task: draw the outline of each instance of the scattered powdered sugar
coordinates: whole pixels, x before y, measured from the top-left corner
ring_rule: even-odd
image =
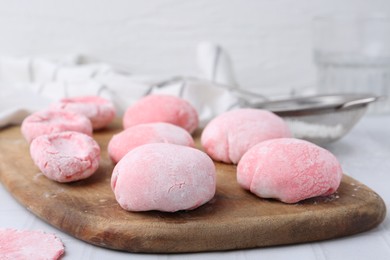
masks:
[[[353,188],[353,192],[354,190],[355,192],[360,190],[362,187],[361,186],[356,184],[357,183],[352,182],[348,184],[350,184]],[[356,197],[356,194],[354,193],[351,194],[352,197]]]
[[[60,194],[66,191],[62,188],[59,189],[58,189],[54,192],[53,190],[52,192],[48,191],[44,192],[43,195],[46,198],[55,198]]]
[[[319,196],[310,198],[299,202],[295,203],[295,205],[310,204],[315,205],[319,204],[332,202],[339,199],[340,197],[341,196],[337,193],[339,192],[336,192],[332,194],[327,196]]]
[[[42,175],[43,177],[43,173],[41,172],[39,172],[35,174],[33,178],[33,181],[38,181],[38,180]]]
[[[294,135],[294,137],[299,138],[337,138],[341,136],[343,134],[344,130],[343,125],[339,124],[333,126],[320,124],[309,123],[301,121],[289,119],[285,119],[288,124]]]
[[[339,193],[336,193],[332,194],[328,196],[325,197],[325,202],[330,202],[340,198],[341,197],[337,194]]]

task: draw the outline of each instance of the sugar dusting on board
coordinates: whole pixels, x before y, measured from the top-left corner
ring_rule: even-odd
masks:
[[[319,196],[307,199],[294,204],[295,205],[306,205],[310,204],[314,205],[326,203],[329,203],[337,201],[340,197],[339,193],[336,190],[336,192],[330,195],[326,196]]]
[[[39,172],[35,174],[33,178],[33,181],[38,181],[42,175],[43,176],[44,176],[42,172]]]
[[[44,197],[47,198],[55,198],[60,194],[65,192],[66,191],[62,188],[60,188],[54,191],[45,191],[43,194]]]
[[[353,188],[353,193],[350,195],[353,197],[355,197],[357,192],[361,190],[362,187],[361,186],[356,184],[356,183],[351,182],[350,184]],[[377,196],[376,193],[373,192],[372,194],[374,194],[374,196]]]

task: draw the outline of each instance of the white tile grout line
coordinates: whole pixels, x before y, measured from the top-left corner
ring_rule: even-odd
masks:
[[[385,243],[389,250],[390,250],[390,238],[384,234],[382,233],[380,233],[381,238],[383,239]]]
[[[325,253],[322,247],[321,243],[320,243],[316,242],[318,243],[313,243],[310,245],[312,249],[314,252],[314,254],[316,258],[316,260],[327,260],[326,254]]]
[[[382,232],[379,232],[381,236],[381,237],[384,241],[388,248],[390,249],[390,227],[386,224],[389,223],[390,223],[390,217],[387,215],[383,223],[381,224],[382,228]]]

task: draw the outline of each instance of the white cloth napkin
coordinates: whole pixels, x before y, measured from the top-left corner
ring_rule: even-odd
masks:
[[[197,51],[197,59],[201,75],[197,77],[188,77],[181,75],[176,75],[166,78],[149,75],[134,75],[118,71],[109,64],[103,63],[82,63],[82,56],[76,55],[58,58],[48,57],[0,57],[0,127],[15,124],[20,124],[27,114],[47,107],[50,102],[55,102],[61,98],[84,95],[98,95],[109,99],[115,104],[119,116],[123,114],[126,108],[145,95],[152,93],[168,94],[179,96],[189,101],[199,113],[201,127],[205,125],[210,119],[236,105],[240,101],[232,90],[237,88],[229,55],[220,46],[206,42],[199,44]]]

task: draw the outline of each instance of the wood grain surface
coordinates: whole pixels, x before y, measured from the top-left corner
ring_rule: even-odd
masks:
[[[120,124],[116,123],[106,130],[95,133],[94,137],[102,147],[102,160],[98,171],[88,179],[68,184],[60,184],[46,178],[33,163],[30,157],[28,144],[21,136],[19,127],[11,127],[0,131],[0,180],[9,192],[30,211],[45,221],[77,238],[98,246],[133,252],[161,252],[170,253],[227,250],[299,243],[322,240],[351,235],[374,228],[385,218],[386,210],[383,200],[372,190],[348,176],[344,176],[340,187],[337,193],[328,197],[311,199],[292,205],[284,204],[275,200],[261,199],[240,188],[236,181],[236,166],[217,163],[217,191],[215,197],[208,203],[195,210],[170,213],[154,211],[135,213],[123,211],[116,201],[110,187],[110,177],[114,166],[107,156],[107,144],[113,134],[121,130]]]

